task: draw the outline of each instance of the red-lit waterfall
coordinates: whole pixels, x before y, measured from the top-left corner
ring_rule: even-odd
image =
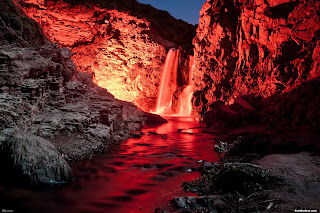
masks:
[[[172,114],[184,116],[190,116],[192,109],[191,101],[193,93],[192,74],[193,58],[194,57],[190,56],[188,83],[182,91],[178,99],[178,106],[173,110],[172,105],[173,97],[175,92],[178,88],[177,83],[177,77],[179,64],[180,50],[170,49],[167,55],[165,64],[162,75],[161,80],[157,102],[155,113],[160,114]]]
[[[194,63],[194,58],[195,57],[191,56],[189,58],[189,77],[188,84],[183,90],[179,98],[178,106],[179,114],[182,115],[191,115],[192,110],[192,106],[191,102],[193,94],[193,87],[192,74]]]

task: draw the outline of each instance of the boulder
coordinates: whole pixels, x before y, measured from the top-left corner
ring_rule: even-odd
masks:
[[[61,156],[58,150],[49,142],[43,138],[25,133],[9,136],[2,140],[0,140],[0,166],[2,171],[2,178],[9,180],[17,180],[20,182],[24,182],[32,185],[39,184],[49,184],[62,183],[70,181],[74,178],[73,172],[68,164]]]

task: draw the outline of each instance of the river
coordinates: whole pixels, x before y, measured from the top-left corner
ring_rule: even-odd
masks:
[[[12,209],[16,212],[42,212],[49,213],[54,212],[87,213],[119,213],[152,212],[159,207],[168,209],[169,200],[177,196],[189,196],[194,194],[181,191],[180,186],[183,181],[191,180],[201,176],[194,170],[204,161],[217,161],[221,156],[213,150],[214,136],[202,133],[200,124],[191,117],[165,117],[169,122],[159,126],[147,126],[142,130],[143,134],[141,138],[130,138],[120,145],[119,150],[112,153],[99,154],[92,159],[83,160],[71,165],[76,177],[74,181],[62,187],[56,187],[41,189],[25,189],[0,186],[1,209]]]

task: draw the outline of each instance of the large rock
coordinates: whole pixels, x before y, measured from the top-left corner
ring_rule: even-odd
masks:
[[[281,1],[277,0],[263,1],[258,0],[248,1],[237,0],[233,1],[221,0],[208,0],[204,5],[201,11],[201,17],[194,42],[195,48],[195,67],[194,76],[195,80],[194,107],[197,116],[201,117],[206,111],[213,108],[214,101],[220,101],[226,104],[232,104],[235,98],[241,95],[251,94],[263,97],[268,97],[272,95],[290,91],[305,81],[319,76],[319,63],[320,17],[319,13],[320,3],[316,0],[303,0],[299,1],[291,0]]]
[[[62,157],[58,150],[49,142],[43,138],[27,134],[18,134],[8,137],[0,143],[0,163],[2,172],[2,176],[9,177],[10,179],[23,178],[18,181],[24,181],[30,184],[39,184],[60,183],[70,181],[74,178],[73,173],[70,167]]]
[[[226,193],[232,193],[237,192],[241,194],[245,194],[249,195],[255,191],[260,190],[263,188],[267,188],[267,185],[269,180],[268,171],[257,165],[248,163],[223,163],[219,164],[214,162],[210,163],[207,162],[202,164],[199,168],[199,172],[201,173],[201,180],[197,179],[189,182],[184,182],[182,186],[184,190],[193,192],[199,195],[206,195],[217,194],[221,192]]]

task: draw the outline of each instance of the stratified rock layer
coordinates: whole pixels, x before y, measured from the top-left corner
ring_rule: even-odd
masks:
[[[91,78],[92,74],[78,72],[71,58],[72,54],[68,48],[60,48],[58,44],[52,42],[44,37],[39,25],[21,13],[10,0],[6,0],[0,4],[2,8],[0,15],[0,108],[0,137],[6,137],[25,132],[42,137],[53,143],[66,160],[76,160],[94,152],[108,149],[108,145],[128,137],[130,131],[139,130],[144,122],[143,112],[139,111],[134,104],[117,100],[106,90],[94,84]],[[32,35],[37,32],[41,34]]]
[[[154,107],[158,91],[158,87],[160,83],[161,73],[168,48],[177,47],[174,43],[164,40],[155,30],[151,30],[150,22],[143,18],[138,18],[126,12],[120,12],[117,10],[106,9],[91,5],[81,4],[71,4],[60,1],[47,1],[21,0],[17,2],[28,16],[39,22],[48,38],[52,41],[59,43],[63,47],[69,47],[73,53],[72,58],[76,65],[79,71],[91,73],[96,84],[106,89],[118,99],[130,102],[132,102],[145,111],[149,111]],[[192,24],[189,29],[193,29]]]
[[[213,103],[217,101],[226,104],[232,104],[235,98],[241,95],[250,94],[263,97],[290,91],[302,82],[320,75],[320,60],[319,56],[320,46],[320,26],[319,1],[313,0],[309,1],[281,0],[271,0],[263,1],[259,0],[249,1],[238,0],[234,1],[220,0],[208,0],[202,8],[200,21],[194,41],[195,47],[195,67],[194,74],[195,90],[193,103],[196,115],[200,117],[207,111],[213,108]]]

